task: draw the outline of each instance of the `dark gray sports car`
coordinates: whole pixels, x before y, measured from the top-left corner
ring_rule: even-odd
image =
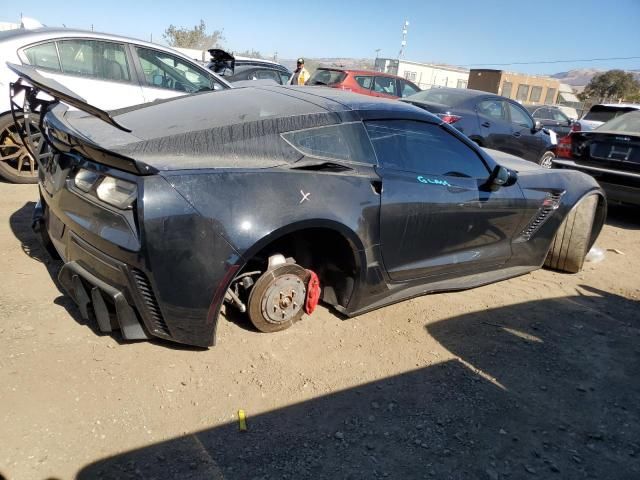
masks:
[[[22,78],[13,88],[13,108],[39,113],[50,153],[40,155],[40,200],[35,212],[35,225],[49,249],[65,261],[58,278],[86,317],[94,316],[103,332],[120,328],[125,339],[156,337],[199,346],[213,345],[222,303],[245,313],[260,331],[280,331],[314,310],[318,298],[349,317],[407,298],[433,292],[470,288],[520,275],[543,266],[570,272],[580,271],[586,254],[600,232],[607,211],[603,192],[593,178],[580,172],[547,170],[509,155],[483,149],[438,118],[415,106],[318,87],[251,87],[189,96],[107,113],[87,105],[83,100],[26,67],[12,67]],[[42,90],[54,98],[43,100]],[[70,111],[65,103],[82,111]]]

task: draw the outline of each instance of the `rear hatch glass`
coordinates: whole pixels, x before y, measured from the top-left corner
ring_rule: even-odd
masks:
[[[443,105],[452,107],[457,106],[464,102],[468,97],[465,91],[458,92],[447,89],[431,88],[433,89],[424,90],[405,98],[408,100],[412,100]]]
[[[612,119],[629,112],[637,110],[636,109],[627,107],[606,106],[600,105],[594,105],[585,116],[583,120],[602,122],[607,122]]]
[[[307,83],[307,85],[320,85],[331,86],[339,84],[346,78],[346,72],[335,70],[318,69],[311,77]]]

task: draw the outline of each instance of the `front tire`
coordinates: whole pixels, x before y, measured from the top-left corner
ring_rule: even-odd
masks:
[[[280,265],[267,271],[258,278],[250,292],[248,303],[248,314],[252,323],[259,331],[268,333],[281,331],[288,328],[301,319],[304,313],[304,308],[307,292],[307,271],[299,265],[291,263]]]
[[[569,273],[578,273],[582,268],[590,245],[592,229],[596,210],[599,200],[597,195],[590,195],[576,204],[563,221],[556,233],[544,264],[548,268]]]

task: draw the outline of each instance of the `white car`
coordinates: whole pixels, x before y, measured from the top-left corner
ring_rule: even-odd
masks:
[[[21,29],[0,32],[0,176],[15,183],[35,183],[37,179],[36,167],[20,140],[10,112],[9,85],[18,77],[5,66],[7,62],[34,66],[41,75],[54,79],[98,108],[108,111],[201,91],[220,90],[231,88],[229,83],[184,55],[170,48],[139,40],[113,35],[87,31],[45,27],[31,30]]]
[[[599,104],[593,105],[587,113],[578,121],[573,123],[572,130],[575,131],[591,131],[608,121],[619,116],[632,111],[640,110],[640,104],[631,104],[621,103],[619,104]]]

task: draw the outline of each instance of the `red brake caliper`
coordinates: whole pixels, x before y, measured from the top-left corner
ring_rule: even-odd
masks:
[[[318,303],[320,296],[320,283],[318,278],[316,274],[311,270],[307,270],[309,276],[309,280],[307,286],[307,293],[305,305],[305,312],[309,315],[311,315],[315,309]]]

